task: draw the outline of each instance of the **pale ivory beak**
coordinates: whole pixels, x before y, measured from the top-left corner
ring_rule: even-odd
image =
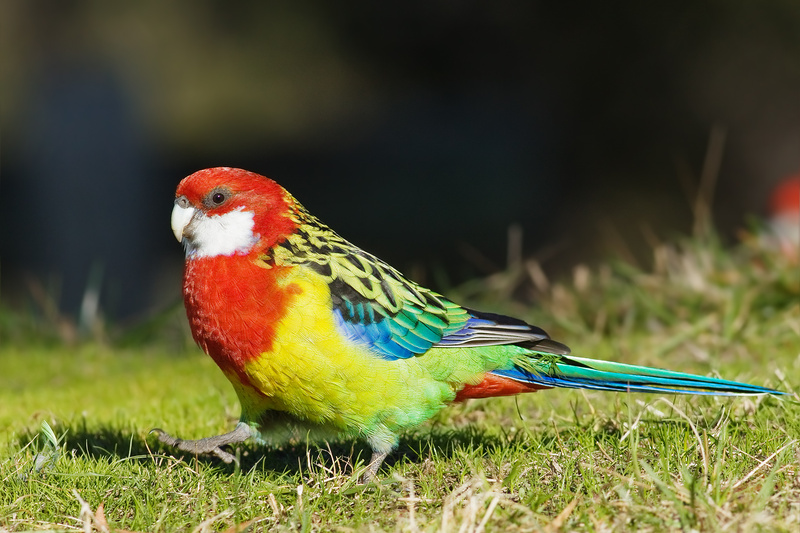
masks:
[[[180,242],[182,242],[185,228],[191,221],[196,211],[193,207],[182,207],[177,204],[175,204],[172,211],[171,218],[171,227],[176,239]]]

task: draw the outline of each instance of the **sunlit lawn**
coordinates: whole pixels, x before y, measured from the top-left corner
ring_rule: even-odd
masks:
[[[798,531],[800,524],[800,412],[795,402],[768,397],[730,398],[666,397],[558,390],[512,398],[475,401],[453,407],[403,439],[400,448],[381,469],[381,484],[365,488],[356,482],[369,450],[364,443],[347,441],[318,445],[302,443],[276,450],[247,445],[238,448],[242,467],[176,454],[147,434],[155,426],[184,437],[202,437],[232,429],[238,417],[238,404],[230,386],[209,358],[200,353],[182,331],[162,341],[92,342],[71,346],[14,334],[0,349],[0,531],[29,529],[165,531],[235,531],[240,525],[254,530],[349,531],[586,531],[686,529],[740,531]],[[498,276],[453,289],[449,295],[472,306],[517,314],[540,325],[582,355],[722,376],[793,391],[800,381],[800,269],[792,259],[748,246],[726,251],[712,241],[657,249],[655,270],[645,273],[624,265],[599,269],[580,268],[566,283],[554,284],[538,275],[535,263],[523,264]],[[508,303],[528,290],[539,296],[535,303]],[[169,327],[181,318],[177,309]],[[46,421],[54,435],[42,429]]]

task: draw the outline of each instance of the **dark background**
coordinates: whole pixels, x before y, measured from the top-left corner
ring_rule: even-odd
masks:
[[[712,131],[717,131],[721,157],[713,203],[714,222],[724,237],[732,240],[751,214],[762,213],[772,184],[800,168],[800,4],[794,0],[611,1],[607,2],[511,1],[477,2],[434,0],[397,2],[305,0],[286,2],[199,0],[117,2],[106,0],[6,0],[0,4],[1,222],[2,301],[13,307],[36,293],[48,295],[66,316],[93,318],[93,296],[111,320],[134,320],[178,298],[182,253],[168,226],[174,188],[183,176],[207,166],[239,166],[273,177],[340,234],[428,284],[455,283],[505,267],[508,225],[522,226],[525,255],[539,257],[549,273],[568,272],[571,264],[625,254],[646,262],[652,241],[690,232],[694,221],[692,207]]]

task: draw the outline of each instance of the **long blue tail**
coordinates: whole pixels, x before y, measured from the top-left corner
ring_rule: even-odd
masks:
[[[660,369],[572,356],[537,353],[541,358],[522,368],[518,366],[510,370],[495,370],[494,374],[527,383],[538,384],[549,387],[572,388],[626,392],[665,393],[708,395],[752,395],[769,394],[782,395],[786,393],[765,387],[738,382]]]

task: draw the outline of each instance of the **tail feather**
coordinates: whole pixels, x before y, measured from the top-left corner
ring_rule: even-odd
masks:
[[[555,357],[551,354],[541,354],[544,358],[530,365],[520,366],[506,370],[494,370],[494,374],[525,383],[554,387],[626,392],[663,393],[730,396],[737,395],[786,394],[779,391],[760,386],[733,381],[641,366],[569,356],[559,356]]]

